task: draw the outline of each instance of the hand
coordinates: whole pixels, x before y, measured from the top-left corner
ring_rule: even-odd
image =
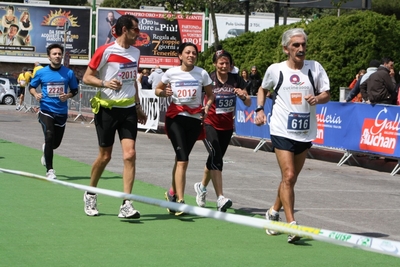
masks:
[[[139,123],[145,125],[147,121],[147,116],[142,109],[141,106],[135,111],[137,111],[137,115],[138,121]]]
[[[265,114],[263,110],[261,110],[256,113],[255,124],[258,126],[265,125],[267,123],[267,119]]]
[[[168,97],[173,95],[173,92],[170,86],[167,86],[164,91],[165,95],[165,97]]]
[[[63,102],[67,101],[69,97],[68,94],[62,93],[59,95],[59,99]]]
[[[310,95],[305,96],[304,98],[309,104],[311,106],[317,105],[318,101],[317,97],[313,95],[310,94]]]
[[[122,81],[117,80],[119,79],[113,78],[112,80],[108,82],[109,86],[107,87],[116,91],[119,91],[122,87]]]
[[[34,95],[35,99],[40,102],[40,101],[42,98],[42,93],[38,93]]]
[[[234,88],[234,93],[241,99],[242,99],[247,96],[246,91],[239,88]]]

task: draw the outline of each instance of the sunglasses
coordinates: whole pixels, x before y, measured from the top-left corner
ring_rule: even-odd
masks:
[[[132,29],[135,33],[139,33],[140,31],[141,30],[137,27],[133,27],[135,28],[130,28],[131,31]]]
[[[294,43],[291,45],[297,48],[301,46],[300,45],[304,47],[306,46],[306,43]]]

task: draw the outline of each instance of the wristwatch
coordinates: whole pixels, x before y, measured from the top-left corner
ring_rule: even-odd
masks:
[[[256,113],[262,110],[264,110],[264,107],[262,105],[258,105],[256,109],[255,110]]]

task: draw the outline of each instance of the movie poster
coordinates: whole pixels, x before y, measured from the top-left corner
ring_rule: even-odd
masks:
[[[76,65],[78,61],[88,62],[90,55],[91,17],[91,7],[78,7],[56,6],[49,5],[45,6],[41,6],[26,4],[4,3],[0,3],[0,17],[1,21],[0,28],[0,60],[8,62],[28,62],[37,58],[42,58],[47,61],[46,47],[51,44],[56,43],[63,44],[70,56],[71,62],[75,62]]]
[[[117,19],[122,15],[127,14],[133,15],[138,18],[139,22],[140,34],[135,46],[141,51],[140,67],[144,67],[151,68],[158,64],[161,68],[165,68],[180,65],[180,62],[177,56],[178,47],[183,42],[191,42],[195,44],[200,52],[202,51],[204,42],[203,36],[204,24],[204,14],[193,14],[185,18],[178,13],[176,19],[172,20],[166,19],[168,12],[158,11],[153,11],[101,8],[97,8],[97,47],[111,42],[115,40],[112,33],[112,28],[115,24]]]

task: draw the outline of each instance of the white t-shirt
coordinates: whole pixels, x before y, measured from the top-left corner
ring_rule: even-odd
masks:
[[[302,142],[307,142],[315,140],[317,133],[316,106],[310,106],[304,97],[309,94],[314,95],[314,89],[308,75],[309,71],[311,71],[316,91],[319,93],[330,90],[329,78],[320,63],[310,60],[305,60],[302,70],[294,70],[289,68],[286,61],[279,63],[272,64],[267,70],[265,74],[261,85],[263,89],[274,89],[276,96],[272,109],[272,114],[269,122],[270,130],[270,134],[283,137]],[[283,76],[282,84],[277,88],[279,79],[281,72]]]
[[[181,70],[181,66],[168,69],[162,77],[161,81],[165,84],[171,83],[172,92],[173,90],[172,101],[177,105],[183,105],[187,106],[191,108],[196,108],[202,105],[202,90],[204,86],[210,85],[212,81],[209,75],[205,70],[201,68],[196,66],[189,72]],[[196,114],[192,115],[187,112],[182,112],[178,114],[180,115],[189,116],[199,118],[201,114]]]
[[[139,58],[140,58],[140,50],[132,46],[127,49],[123,48],[115,42],[99,47],[95,52],[89,64],[89,68],[96,69],[99,73],[99,78],[106,81],[109,81],[119,76],[119,73],[122,80],[122,87],[118,92],[114,90],[106,88],[101,91],[101,99],[110,99],[114,100],[126,98],[132,98],[136,93],[137,88],[135,87],[136,83],[135,82],[137,78]]]

